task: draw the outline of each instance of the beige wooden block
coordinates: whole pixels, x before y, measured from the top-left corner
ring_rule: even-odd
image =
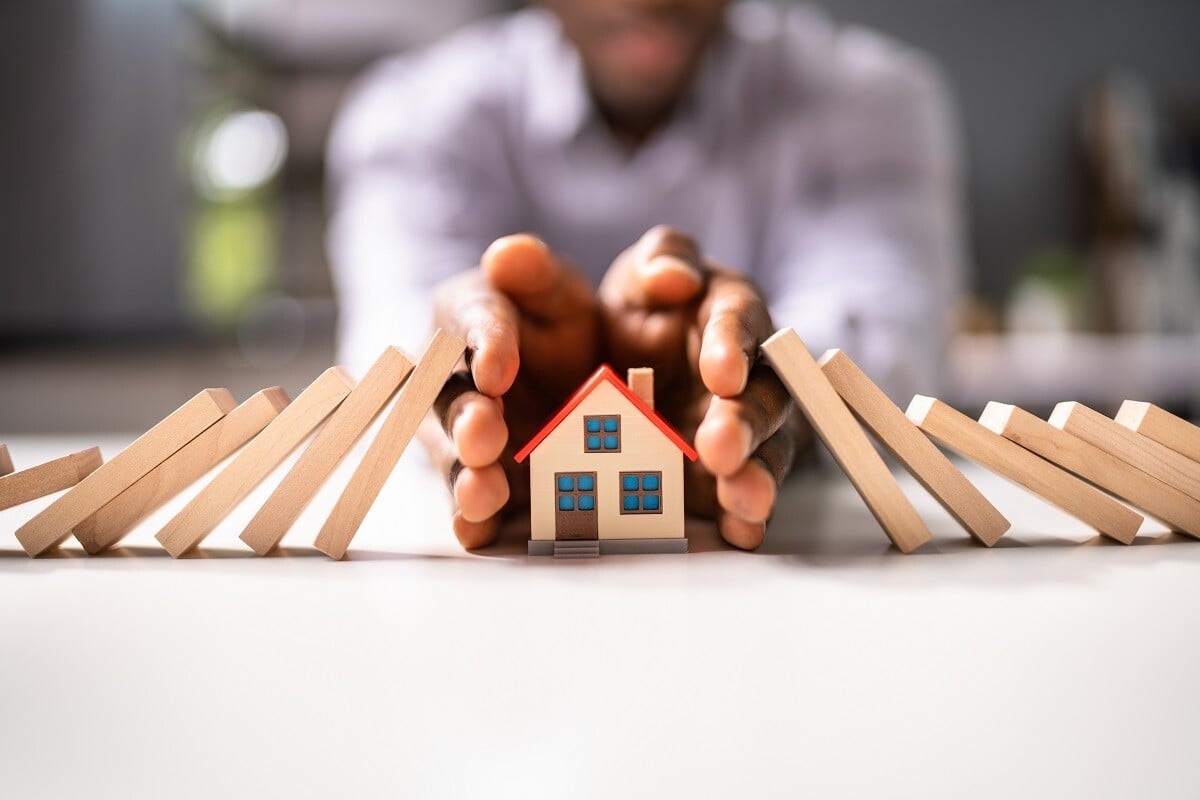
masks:
[[[929,530],[902,491],[886,465],[799,337],[792,329],[784,327],[761,344],[761,350],[804,414],[894,544],[903,552],[909,553],[931,538]]]
[[[423,418],[436,399],[466,347],[463,341],[439,329],[434,335],[424,354],[397,395],[395,403],[324,524],[313,545],[334,559],[342,558],[366,515],[412,438]]]
[[[1200,428],[1150,403],[1125,400],[1116,416],[1116,421],[1128,428],[1145,436],[1200,464]]]
[[[99,447],[93,447],[23,470],[0,477],[0,511],[73,487],[98,468],[103,462]]]
[[[37,556],[58,545],[79,525],[143,476],[229,412],[237,404],[227,389],[206,389],[195,396],[77,484],[18,530],[17,538],[30,556]]]
[[[280,387],[272,387],[256,393],[156,467],[75,529],[74,533],[87,552],[94,554],[117,543],[140,521],[193,483],[264,429],[288,405],[289,397]]]
[[[413,364],[399,349],[388,347],[334,413],[302,455],[242,532],[240,538],[259,554],[264,555],[276,547],[318,490],[364,432],[412,370]]]
[[[979,419],[982,425],[1044,458],[1074,473],[1168,524],[1173,529],[1200,538],[1200,502],[1140,471],[1093,445],[1058,428],[1018,407],[993,402],[988,405]]]
[[[1010,527],[1010,523],[949,460],[870,379],[852,359],[839,349],[833,349],[826,352],[818,362],[822,371],[853,413],[864,425],[968,532],[987,546],[992,546]]]
[[[1196,499],[1200,499],[1200,464],[1149,438],[1081,404],[1074,402],[1063,402],[1056,406],[1049,420],[1052,425],[1085,440],[1136,468]]]
[[[1132,540],[1143,521],[1142,517],[1088,484],[936,399],[918,395],[913,398],[906,413],[924,432],[961,455],[1031,491],[1106,535],[1123,542]]]
[[[341,403],[353,386],[353,379],[340,367],[332,367],[324,372],[275,418],[171,520],[156,535],[156,539],[174,557],[180,557],[195,547]]]
[[[0,443],[0,476],[8,475],[14,471],[14,466],[10,454],[6,445]]]

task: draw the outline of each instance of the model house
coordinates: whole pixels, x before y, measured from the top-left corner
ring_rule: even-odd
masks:
[[[694,449],[654,410],[652,369],[630,369],[628,386],[607,366],[602,366],[590,377],[549,422],[514,456],[518,464],[529,458],[531,487],[531,528],[530,555],[589,556],[610,553],[687,552],[684,529],[683,458],[697,459]]]

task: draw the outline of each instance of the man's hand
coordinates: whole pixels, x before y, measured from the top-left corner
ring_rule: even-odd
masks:
[[[447,385],[420,436],[450,481],[455,501],[454,531],[465,548],[480,548],[496,538],[502,512],[529,507],[528,469],[512,462],[512,455],[604,359],[615,367],[648,366],[655,368],[656,409],[695,444],[701,462],[686,465],[687,511],[716,519],[721,535],[734,546],[751,549],[760,545],[781,482],[791,469],[797,449],[810,441],[808,430],[773,372],[756,363],[758,344],[774,331],[762,298],[750,283],[729,269],[703,262],[692,239],[668,228],[657,227],[620,255],[604,278],[597,298],[581,275],[564,265],[539,240],[524,235],[501,238],[486,251],[479,269],[450,280],[438,291],[434,322],[465,340],[470,348],[469,374],[459,374]]]
[[[451,279],[440,287],[435,299],[434,323],[467,342],[469,373],[457,373],[446,386],[419,433],[436,466],[448,477],[455,504],[453,527],[463,547],[473,549],[489,544],[498,534],[501,511],[529,506],[528,471],[511,460],[514,453],[594,369],[599,357],[596,296],[583,277],[560,262],[543,243],[531,236],[517,235],[496,240],[482,256],[480,268]]]
[[[615,260],[599,289],[605,348],[615,367],[653,366],[656,378],[656,409],[695,443],[700,463],[686,465],[686,505],[689,512],[715,518],[722,537],[739,548],[752,549],[761,544],[780,484],[792,468],[797,451],[811,442],[809,430],[774,372],[757,362],[759,344],[775,331],[763,299],[753,285],[732,270],[703,261],[692,239],[665,226],[655,227]]]

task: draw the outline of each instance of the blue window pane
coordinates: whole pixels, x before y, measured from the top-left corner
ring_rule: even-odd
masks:
[[[605,432],[616,432],[618,429],[618,419],[615,417],[609,417],[604,419],[604,428]]]
[[[586,446],[588,450],[599,450],[601,441],[600,436],[588,436],[586,440]]]
[[[642,477],[642,489],[645,491],[657,491],[659,488],[659,477],[656,475],[646,475]]]
[[[594,495],[580,495],[578,502],[578,509],[581,511],[592,511],[594,508]]]
[[[574,490],[574,482],[572,476],[561,476],[557,478],[558,490],[561,492],[569,492]]]
[[[648,511],[655,511],[659,509],[660,500],[658,495],[643,495],[642,500],[642,509]]]
[[[575,507],[574,502],[574,498],[570,496],[560,496],[558,500],[558,507],[560,511],[573,511]]]
[[[589,433],[599,433],[601,429],[601,423],[599,419],[594,418],[586,420],[586,431]]]
[[[627,511],[634,511],[638,510],[638,499],[637,495],[628,495],[623,497],[623,509]]]
[[[619,446],[617,436],[604,436],[604,446],[606,450],[617,450]]]
[[[594,490],[594,480],[592,476],[588,475],[578,476],[577,483],[577,487],[580,492],[589,492]]]
[[[634,475],[626,475],[622,477],[622,489],[625,491],[638,491],[638,478]]]

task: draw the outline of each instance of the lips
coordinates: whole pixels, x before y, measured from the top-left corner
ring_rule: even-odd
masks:
[[[672,73],[684,67],[691,57],[697,46],[695,38],[685,26],[659,21],[648,21],[621,25],[610,32],[608,45],[611,57],[629,69],[648,74]]]

